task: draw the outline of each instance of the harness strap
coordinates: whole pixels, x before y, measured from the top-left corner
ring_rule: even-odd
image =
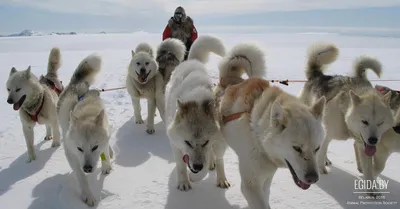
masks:
[[[44,102],[44,94],[41,102],[41,104],[37,110],[34,115],[31,115],[28,113],[31,117],[31,118],[34,122],[38,122],[38,116],[42,109]]]
[[[235,120],[239,118],[245,113],[248,113],[245,111],[241,112],[240,112],[232,114],[227,116],[223,116],[223,120],[222,118],[224,124],[225,124],[231,121]]]

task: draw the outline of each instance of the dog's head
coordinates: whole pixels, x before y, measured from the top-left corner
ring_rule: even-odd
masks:
[[[182,102],[178,100],[178,109],[173,123],[168,128],[167,133],[175,147],[179,149],[184,156],[183,160],[188,166],[192,173],[197,173],[204,169],[207,169],[208,162],[207,158],[211,147],[215,141],[220,139],[221,135],[216,117],[215,109],[213,100],[206,100],[199,102],[192,101],[188,102]]]
[[[388,87],[380,85],[375,85],[375,89],[382,95],[384,95],[388,93],[389,92],[391,92],[390,105],[390,106],[392,110],[393,114],[396,114],[397,109],[399,109],[400,105],[400,91],[394,90]]]
[[[105,112],[103,109],[96,117],[92,123],[87,121],[81,121],[74,115],[72,111],[70,113],[70,126],[68,131],[67,136],[72,142],[72,150],[79,160],[79,164],[82,169],[85,173],[90,173],[94,171],[97,166],[100,156],[108,147],[109,134],[107,129],[105,128],[104,121],[106,118]]]
[[[379,142],[383,133],[384,133],[394,126],[394,118],[392,112],[390,108],[390,104],[391,92],[386,93],[385,95],[381,96],[375,93],[368,93],[362,96],[357,95],[354,91],[350,90],[349,94],[350,94],[351,103],[350,107],[347,112],[345,119],[347,125],[350,131],[356,136],[360,137],[358,140],[362,139],[365,147],[365,154],[369,156],[373,156],[376,151],[376,146]]]
[[[158,70],[158,65],[154,58],[148,53],[146,52],[142,52],[134,53],[132,50],[132,57],[131,62],[129,66],[129,73],[131,77],[132,75],[134,79],[143,84],[147,83],[150,79],[156,75]]]
[[[25,101],[29,101],[32,96],[40,91],[40,85],[37,79],[31,72],[31,68],[30,66],[25,70],[21,71],[17,71],[13,66],[9,74],[9,77],[6,83],[6,86],[8,93],[7,103],[12,104],[14,110],[19,110]]]
[[[294,181],[297,186],[305,190],[315,183],[319,180],[319,175],[317,165],[317,153],[325,136],[325,131],[322,124],[322,120],[324,108],[326,101],[325,97],[322,97],[311,107],[304,106],[299,108],[298,105],[291,107],[290,105],[283,107],[277,99],[272,105],[271,111],[269,132],[264,142],[264,149],[269,150],[268,152],[274,152],[275,156],[279,156],[281,162],[285,162],[291,173]]]

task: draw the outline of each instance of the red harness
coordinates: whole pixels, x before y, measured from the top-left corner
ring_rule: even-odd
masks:
[[[239,118],[245,113],[247,112],[245,111],[241,112],[240,112],[232,114],[227,116],[223,116],[223,124],[225,124],[231,121],[235,120]]]
[[[36,111],[34,115],[30,115],[29,113],[27,114],[31,116],[31,118],[34,122],[38,122],[38,116],[42,109],[44,102],[44,95],[41,103],[41,104],[37,110]]]
[[[55,91],[57,94],[58,95],[60,95],[64,88],[63,87],[62,85],[60,90],[58,87],[57,89],[57,87],[52,81],[52,84],[51,89]],[[62,84],[62,81],[59,82]]]

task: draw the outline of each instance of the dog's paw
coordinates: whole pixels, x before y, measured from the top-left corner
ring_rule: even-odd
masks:
[[[325,161],[325,165],[328,166],[332,165],[332,163],[326,156]]]
[[[53,136],[49,135],[51,136],[45,136],[44,139],[45,141],[49,141],[53,139]]]
[[[106,164],[103,164],[101,168],[102,172],[103,175],[107,175],[111,173],[112,167],[111,165],[104,163]]]
[[[231,186],[227,179],[226,178],[224,179],[218,180],[217,183],[217,187],[224,189],[226,189],[230,187]]]
[[[328,174],[328,170],[327,170],[326,166],[322,166],[324,167],[320,167],[319,170],[320,174]]]
[[[211,170],[211,171],[215,169],[216,165],[215,161],[213,160],[212,160],[209,166],[209,170]]]
[[[136,124],[143,124],[144,123],[143,119],[137,119],[136,122]]]
[[[155,129],[153,128],[147,128],[146,131],[148,134],[152,134],[155,133]]]
[[[181,181],[183,182],[179,182],[177,188],[179,190],[183,191],[187,191],[191,189],[191,185],[189,181]]]
[[[92,207],[96,204],[96,200],[92,194],[90,194],[82,193],[81,196],[82,201],[86,203],[88,206]]]
[[[31,154],[30,156],[29,154],[27,161],[26,159],[26,163],[30,163],[35,160],[36,160],[36,155],[35,154]]]
[[[60,141],[53,140],[51,147],[59,147],[60,145]]]

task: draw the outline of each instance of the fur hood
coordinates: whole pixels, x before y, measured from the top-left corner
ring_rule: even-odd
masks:
[[[193,23],[193,19],[189,16],[188,17],[187,15],[186,20],[183,24],[182,22],[182,25],[187,24],[191,25],[192,27]],[[171,17],[168,22],[168,26],[170,26],[170,28],[173,24],[177,24],[173,19],[173,17]]]

